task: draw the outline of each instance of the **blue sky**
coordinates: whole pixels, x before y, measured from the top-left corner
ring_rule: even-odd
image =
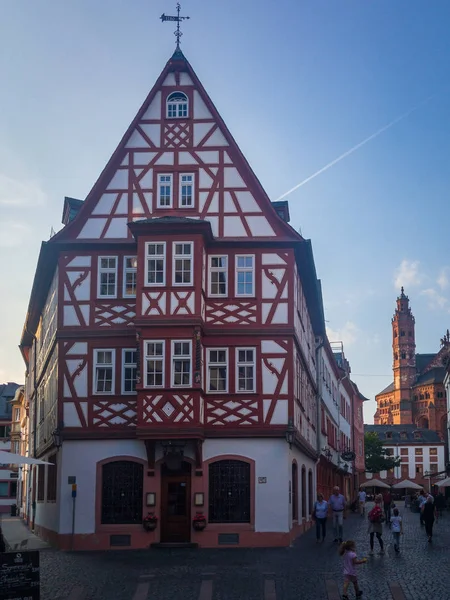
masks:
[[[440,338],[450,324],[449,190],[450,123],[448,82],[450,49],[448,1],[279,0],[275,2],[230,0],[226,3],[186,0],[181,9],[192,18],[184,24],[183,49],[272,200],[279,196],[403,113],[432,97],[404,119],[290,195],[291,224],[313,241],[317,270],[322,282],[327,323],[331,341],[342,340],[360,390],[370,399],[391,381],[391,319],[400,285],[405,285],[415,315],[418,352],[438,351]],[[16,2],[2,2],[0,24],[0,269],[3,279],[0,307],[3,316],[0,349],[0,380],[23,380],[24,365],[17,348],[25,316],[40,243],[49,237],[51,228],[59,229],[64,195],[85,198],[174,48],[173,24],[159,22],[161,12],[173,13],[176,3],[165,0],[110,0],[106,3],[83,0]],[[375,403],[366,405],[366,422],[372,421]]]

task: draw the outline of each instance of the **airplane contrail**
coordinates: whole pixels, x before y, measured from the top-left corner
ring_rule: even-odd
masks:
[[[434,98],[435,94],[425,99],[378,130],[374,133],[333,160],[317,171],[277,198],[278,201],[284,198],[310,181],[336,164],[369,142],[400,121],[404,119]]]

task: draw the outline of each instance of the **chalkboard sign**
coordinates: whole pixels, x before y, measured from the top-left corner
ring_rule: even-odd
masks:
[[[28,552],[13,552],[0,554],[0,600],[40,600],[39,554],[38,550]]]

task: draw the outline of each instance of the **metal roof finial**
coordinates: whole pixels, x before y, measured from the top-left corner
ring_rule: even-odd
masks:
[[[177,22],[177,27],[174,33],[177,40],[176,45],[176,50],[180,50],[180,39],[183,34],[180,29],[180,22],[191,17],[187,16],[180,16],[181,5],[180,5],[179,1],[176,6],[177,12],[177,16],[173,16],[162,14],[160,18],[162,22],[169,21],[173,21]]]

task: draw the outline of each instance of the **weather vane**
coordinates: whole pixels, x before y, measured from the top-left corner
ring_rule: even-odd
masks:
[[[177,28],[174,34],[177,40],[176,49],[179,50],[180,48],[180,39],[183,34],[180,29],[180,25],[181,21],[191,18],[189,16],[183,17],[185,16],[180,16],[180,12],[181,8],[180,3],[177,3],[176,7],[177,11],[177,16],[168,16],[163,13],[160,18],[162,22],[169,21],[173,21],[177,22]]]

